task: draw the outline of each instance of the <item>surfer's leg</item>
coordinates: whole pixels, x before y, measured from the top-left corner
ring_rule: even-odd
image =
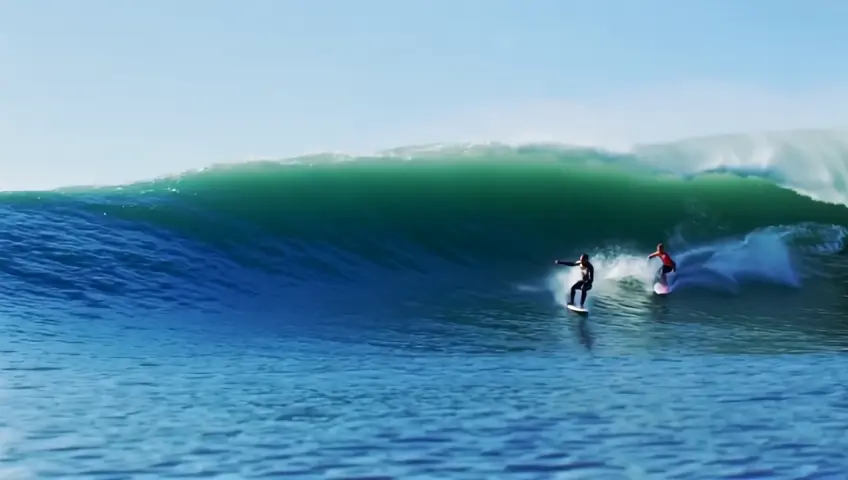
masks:
[[[655,275],[657,280],[656,281],[663,285],[666,285],[665,270],[664,266],[660,266],[657,271]]]
[[[581,289],[585,283],[581,280],[575,283],[571,288],[570,293],[570,299],[569,304],[573,306],[575,299],[576,290]]]
[[[667,274],[671,272],[672,268],[669,266],[663,265],[660,269],[660,275],[661,283],[666,286],[668,286],[667,278]]]
[[[585,301],[587,296],[587,292],[592,288],[592,284],[588,282],[586,282],[581,285],[581,303],[579,307],[584,308]]]

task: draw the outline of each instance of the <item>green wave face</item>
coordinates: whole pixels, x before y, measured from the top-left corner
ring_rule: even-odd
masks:
[[[819,202],[760,178],[745,178],[727,173],[682,178],[647,169],[632,157],[589,151],[568,151],[540,148],[486,148],[462,152],[441,152],[404,158],[304,159],[288,164],[262,162],[215,168],[171,178],[120,187],[9,196],[6,201],[65,201],[82,201],[88,210],[114,218],[158,226],[196,240],[253,258],[255,264],[298,262],[298,268],[331,268],[342,263],[369,262],[396,269],[432,270],[437,262],[497,269],[515,265],[548,265],[553,258],[619,249],[641,256],[652,250],[657,242],[665,242],[677,250],[737,238],[777,226],[811,225],[843,227],[848,224],[848,208]],[[804,242],[820,248],[832,248],[834,233],[817,234],[808,229]]]
[[[637,170],[626,164],[610,162],[608,156],[567,158],[551,154],[516,154],[493,157],[399,160],[363,159],[348,162],[301,165],[253,164],[190,175],[158,185],[179,191],[178,198],[194,208],[246,222],[275,237],[354,248],[359,242],[371,245],[409,243],[429,252],[453,252],[466,255],[545,258],[574,250],[590,250],[601,245],[629,244],[646,249],[679,233],[691,241],[708,241],[765,227],[801,223],[846,224],[848,209],[842,206],[821,203],[759,179],[741,178],[728,174],[681,179]]]

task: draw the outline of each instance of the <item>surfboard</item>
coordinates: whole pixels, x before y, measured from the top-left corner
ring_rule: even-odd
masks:
[[[568,309],[577,313],[584,314],[588,314],[588,309],[582,308],[578,306],[570,304],[568,304],[567,307]]]
[[[660,295],[666,295],[670,293],[671,289],[669,286],[656,282],[653,287],[655,294]]]

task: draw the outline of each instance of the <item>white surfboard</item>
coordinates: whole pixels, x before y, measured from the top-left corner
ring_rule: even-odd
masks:
[[[658,295],[666,295],[670,293],[672,289],[668,286],[662,284],[658,282],[654,284],[654,288],[653,286],[654,292]]]
[[[570,304],[568,304],[567,307],[569,310],[582,314],[588,314],[588,309],[582,308],[578,306]]]

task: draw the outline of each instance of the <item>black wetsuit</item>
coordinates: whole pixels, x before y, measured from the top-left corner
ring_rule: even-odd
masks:
[[[587,293],[592,287],[594,279],[594,268],[592,264],[587,261],[585,266],[580,264],[580,262],[573,262],[559,261],[558,259],[557,264],[568,266],[581,266],[582,279],[578,281],[571,287],[570,294],[570,300],[569,304],[573,305],[575,300],[575,296],[577,289],[581,290],[581,308],[584,305]]]

